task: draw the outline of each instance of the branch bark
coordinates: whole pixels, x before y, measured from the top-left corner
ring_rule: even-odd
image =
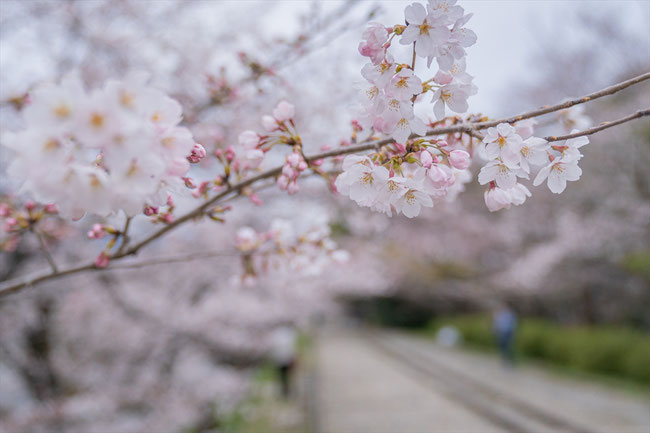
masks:
[[[545,137],[545,141],[552,142],[561,141],[594,134],[603,130],[646,116],[650,116],[650,109],[645,109],[632,114],[617,120],[604,122],[597,126],[581,131],[574,133],[561,136],[551,136]]]

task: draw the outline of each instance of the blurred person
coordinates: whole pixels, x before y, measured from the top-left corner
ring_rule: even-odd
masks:
[[[512,366],[514,365],[514,345],[517,323],[517,319],[516,315],[509,306],[505,304],[501,304],[495,311],[493,315],[493,330],[498,348],[503,361],[505,365]]]
[[[270,357],[278,372],[280,380],[282,396],[288,398],[291,392],[290,386],[291,382],[291,378],[296,362],[296,339],[297,335],[295,328],[290,324],[283,324],[276,328],[271,335],[271,342]]]
[[[460,332],[457,328],[453,326],[448,325],[441,328],[436,334],[435,340],[437,344],[441,345],[445,347],[454,347],[458,345],[462,342],[462,336]]]

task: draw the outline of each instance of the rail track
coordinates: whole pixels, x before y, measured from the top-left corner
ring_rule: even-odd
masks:
[[[407,373],[419,382],[431,387],[507,432],[528,433],[553,432],[580,433],[597,433],[592,427],[586,427],[564,415],[548,411],[477,379],[448,364],[439,360],[429,351],[402,336],[381,334],[370,332],[367,339],[376,350],[401,365]]]

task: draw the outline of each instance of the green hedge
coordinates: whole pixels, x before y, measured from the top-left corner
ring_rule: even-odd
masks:
[[[583,371],[626,378],[639,382],[650,384],[650,335],[630,328],[605,326],[575,327],[560,326],[547,321],[532,319],[522,319],[518,328],[516,339],[516,350],[519,356],[543,360]],[[490,317],[485,315],[470,315],[435,319],[428,327],[433,333],[442,326],[451,325],[459,329],[466,345],[493,350],[495,346]]]

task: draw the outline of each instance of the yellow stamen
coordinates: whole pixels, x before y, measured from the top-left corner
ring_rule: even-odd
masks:
[[[63,119],[68,118],[71,112],[71,111],[68,106],[64,104],[60,104],[54,109],[54,113],[58,118]]]
[[[93,127],[97,129],[103,128],[104,124],[104,118],[101,114],[97,113],[93,113],[91,116],[90,122]]]
[[[405,195],[406,202],[410,205],[414,204],[416,201],[415,194],[414,196],[413,190],[409,190]]]
[[[53,151],[61,147],[61,145],[59,141],[55,139],[50,139],[45,142],[45,143],[43,147],[45,151]]]
[[[133,105],[134,97],[132,93],[125,91],[122,94],[120,99],[120,103],[124,106],[129,108],[133,107]]]

